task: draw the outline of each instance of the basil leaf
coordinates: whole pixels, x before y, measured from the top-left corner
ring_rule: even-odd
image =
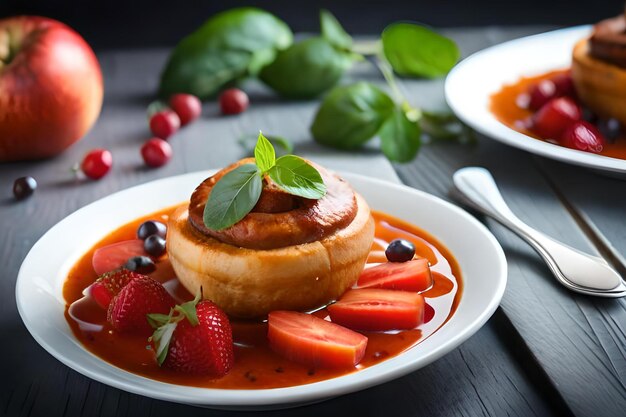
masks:
[[[352,63],[351,54],[337,50],[334,46],[322,37],[313,37],[294,44],[289,48],[279,52],[275,60],[260,72],[260,79],[279,94],[285,97],[302,99],[314,97],[334,86],[339,80],[346,69],[350,67]]]
[[[175,93],[187,92],[202,98],[206,98],[212,95],[225,85],[239,80],[248,75],[254,75],[264,66],[273,61],[278,50],[287,48],[293,41],[293,34],[286,24],[271,14],[262,10],[248,7],[228,10],[212,17],[197,30],[182,40],[173,51],[161,76],[160,94],[165,97]]]
[[[382,90],[370,83],[361,82],[352,85],[339,87],[332,90],[323,101],[314,119],[311,129],[312,134],[317,142],[340,149],[355,149],[376,135],[382,125],[393,111],[395,107],[393,100]]]
[[[421,144],[421,130],[419,124],[413,121],[409,120],[404,111],[398,108],[391,115],[383,125],[379,133],[382,151],[390,161],[397,162],[409,162],[416,156]]]
[[[303,159],[293,155],[286,155],[277,159],[275,165],[269,170],[269,177],[282,189],[290,194],[310,199],[318,199],[323,197],[326,193],[326,187],[320,174],[314,167],[310,165]]]
[[[461,55],[455,42],[448,38],[438,34],[423,26],[407,23],[394,23],[385,28],[382,34],[383,53],[397,74],[408,76],[423,77],[436,77],[446,74],[456,63]]]
[[[231,226],[239,221],[249,213],[256,204],[262,192],[262,181],[260,176],[260,172],[257,166],[253,164],[244,164],[227,173],[215,184],[210,194],[203,213],[203,219],[205,226],[213,230],[221,230]]]
[[[292,153],[294,148],[292,143],[285,137],[270,135],[265,136],[274,147],[276,154],[282,155]],[[254,149],[258,140],[258,135],[246,134],[238,138],[237,143],[243,148],[247,155],[254,155]]]
[[[334,15],[327,10],[323,9],[320,12],[320,24],[322,37],[329,41],[334,46],[340,49],[349,51],[351,48],[353,43],[352,38],[344,29]]]
[[[259,133],[256,146],[254,150],[255,162],[260,171],[264,173],[268,171],[275,164],[276,158],[275,152],[274,148],[267,138],[264,137],[262,133]]]

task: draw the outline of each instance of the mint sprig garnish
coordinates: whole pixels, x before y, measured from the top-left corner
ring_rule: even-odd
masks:
[[[266,175],[280,188],[287,193],[309,199],[321,199],[326,193],[326,187],[320,174],[317,170],[303,159],[294,155],[286,155],[276,158],[275,150],[272,144],[263,134],[259,133],[254,151],[255,163],[241,165],[224,175],[214,186],[206,203],[203,215],[203,222],[207,228],[219,231],[234,225],[246,216],[254,207],[261,196],[263,185],[263,179]]]

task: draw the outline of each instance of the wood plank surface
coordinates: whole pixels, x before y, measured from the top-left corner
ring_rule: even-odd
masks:
[[[243,156],[236,139],[262,129],[267,133],[283,135],[295,141],[298,151],[336,169],[355,171],[395,181],[393,168],[374,151],[338,155],[311,144],[308,128],[317,102],[284,102],[258,86],[251,85],[253,102],[258,104],[239,117],[218,118],[216,104],[206,104],[202,121],[184,129],[171,140],[175,155],[169,165],[157,170],[144,169],[137,149],[148,136],[144,110],[156,86],[158,74],[166,55],[163,50],[112,52],[100,55],[105,76],[106,96],[102,116],[89,136],[59,157],[43,163],[0,164],[0,189],[8,191],[0,203],[2,234],[0,257],[4,270],[0,284],[0,351],[4,360],[0,362],[0,413],[7,415],[173,415],[229,415],[238,413],[203,409],[158,401],[118,390],[88,379],[61,364],[39,347],[22,325],[15,308],[14,285],[19,265],[33,243],[55,223],[79,207],[128,186],[176,174],[217,167]],[[301,408],[263,413],[276,416],[360,413],[364,415],[431,415],[435,416],[480,415],[591,415],[611,415],[624,405],[624,387],[616,376],[624,373],[622,326],[617,310],[622,304],[597,302],[568,293],[556,285],[539,258],[519,240],[495,224],[487,222],[504,246],[510,264],[509,283],[501,309],[477,334],[459,348],[425,368],[397,380],[367,390]],[[481,164],[492,169],[513,209],[521,218],[578,248],[591,250],[589,243],[528,155],[482,138],[476,146],[441,144],[426,146],[415,163],[396,167],[404,182],[445,198],[453,170],[471,164]],[[75,181],[68,170],[88,149],[98,146],[110,148],[115,157],[115,170],[100,182]],[[450,32],[459,42],[466,53],[536,28],[517,30],[467,30]],[[441,83],[408,81],[402,85],[421,104],[441,105]],[[33,174],[41,185],[32,199],[15,204],[9,196],[13,178]],[[354,72],[380,80],[369,68],[359,66]],[[612,328],[602,327],[613,320],[618,317]]]

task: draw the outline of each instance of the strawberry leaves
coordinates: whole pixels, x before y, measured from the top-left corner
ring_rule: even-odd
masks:
[[[147,319],[149,323],[155,330],[153,334],[148,340],[155,344],[157,362],[160,367],[165,360],[169,350],[169,346],[173,335],[179,322],[184,319],[188,320],[192,326],[197,326],[199,323],[196,310],[196,306],[201,298],[201,293],[198,293],[194,300],[178,305],[171,309],[169,315],[161,314],[148,314]]]
[[[231,226],[243,219],[254,207],[261,196],[263,185],[263,179],[266,175],[280,188],[287,193],[309,199],[320,199],[326,194],[326,187],[319,172],[305,160],[295,155],[284,155],[277,159],[273,144],[260,132],[254,152],[255,158],[255,164],[247,164],[241,165],[224,175],[214,186],[206,203],[203,215],[203,221],[206,227],[213,230],[222,230]]]

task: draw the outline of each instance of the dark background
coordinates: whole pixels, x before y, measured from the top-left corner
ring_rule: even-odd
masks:
[[[419,0],[309,1],[285,0],[244,2],[240,1],[178,0],[0,0],[0,17],[18,14],[36,14],[56,18],[75,28],[96,49],[118,48],[172,45],[201,24],[207,18],[215,12],[236,6],[253,5],[271,11],[287,22],[295,32],[307,31],[313,32],[318,30],[318,10],[322,7],[330,9],[352,34],[377,34],[389,23],[399,20],[415,20],[437,27],[546,24],[558,26],[567,26],[593,22],[619,13],[623,10],[624,0],[555,0],[495,0]]]

